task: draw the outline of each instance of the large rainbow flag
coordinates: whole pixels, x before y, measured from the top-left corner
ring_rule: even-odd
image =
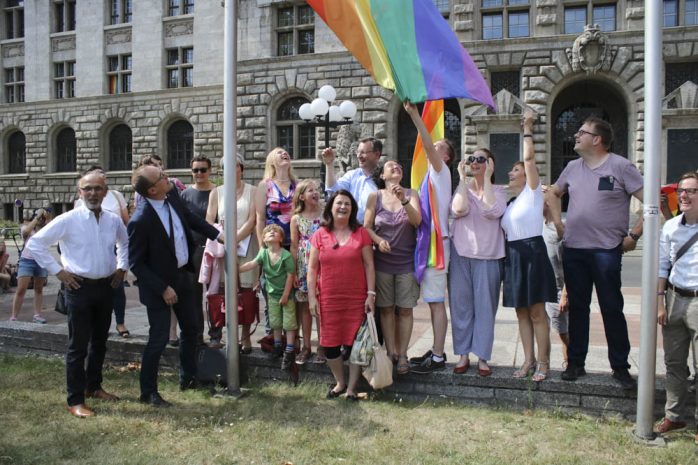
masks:
[[[678,187],[678,182],[673,184],[669,184],[661,187],[661,194],[666,195],[667,199],[668,206],[674,216],[678,215],[679,211],[678,200],[678,195],[676,190]]]
[[[371,75],[379,85],[394,91],[402,101],[421,102],[428,100],[455,98],[467,98],[495,108],[490,90],[478,69],[445,20],[431,0],[308,0],[306,1],[334,32],[344,45]]]
[[[422,220],[417,231],[417,243],[415,251],[415,276],[418,282],[421,283],[427,267],[433,267],[440,270],[445,267],[444,247],[440,221],[438,214],[438,202],[428,172],[428,159],[422,143],[421,136],[418,135],[413,154],[411,176],[411,187],[419,192]],[[422,113],[422,118],[433,142],[444,138],[444,100],[426,101]]]

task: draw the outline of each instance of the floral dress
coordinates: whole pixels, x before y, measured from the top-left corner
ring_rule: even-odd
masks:
[[[284,235],[284,241],[282,245],[287,249],[290,247],[290,223],[293,209],[292,200],[295,189],[295,182],[289,186],[288,194],[284,196],[278,186],[270,179],[266,181],[266,207],[265,212],[266,220],[265,225],[274,224],[278,225],[283,229]]]
[[[307,280],[308,264],[311,246],[310,240],[313,235],[320,227],[320,217],[312,220],[306,218],[301,215],[297,215],[297,221],[299,236],[296,271],[297,271],[298,288],[296,291],[296,302],[308,302],[307,291],[308,293]]]

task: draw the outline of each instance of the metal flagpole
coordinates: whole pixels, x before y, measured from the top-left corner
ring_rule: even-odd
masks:
[[[644,207],[643,212],[644,224],[641,320],[639,371],[636,425],[634,433],[638,439],[648,441],[654,439],[653,426],[653,414],[655,386],[657,327],[657,303],[659,223],[660,157],[662,152],[661,103],[662,37],[663,3],[659,0],[649,0],[645,2],[644,107]]]
[[[227,331],[227,393],[233,396],[241,396],[240,385],[240,356],[238,346],[238,329],[237,298],[238,276],[237,272],[236,213],[236,73],[237,41],[237,0],[225,0],[224,37],[224,109],[223,140],[224,176],[225,236],[226,251],[225,262],[225,300]]]

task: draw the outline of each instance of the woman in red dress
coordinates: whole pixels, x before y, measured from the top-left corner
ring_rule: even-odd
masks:
[[[345,380],[341,350],[342,346],[350,350],[357,332],[367,313],[373,312],[375,305],[375,277],[372,242],[367,232],[357,221],[357,203],[347,190],[338,190],[332,194],[323,211],[323,226],[312,236],[308,275],[308,298],[311,315],[320,315],[321,336],[320,344],[325,350],[328,364],[337,383],[328,391],[327,398],[336,398],[346,391],[348,400],[358,400],[355,389],[361,373],[361,366],[350,364],[348,384]]]

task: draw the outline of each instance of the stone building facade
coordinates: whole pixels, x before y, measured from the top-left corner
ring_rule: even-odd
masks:
[[[50,203],[57,212],[69,208],[74,197],[77,173],[92,164],[103,164],[110,172],[111,185],[128,192],[130,171],[142,156],[153,153],[162,155],[170,172],[187,181],[190,156],[200,154],[215,159],[222,157],[223,79],[223,9],[220,3],[189,0],[0,0],[0,59],[2,83],[0,95],[0,216],[13,217],[15,199],[32,209]],[[540,116],[534,139],[539,167],[546,180],[554,180],[574,154],[572,136],[587,115],[596,114],[611,120],[617,135],[613,149],[643,167],[643,63],[644,3],[637,0],[434,0],[492,87],[498,112],[464,100],[447,100],[447,133],[464,155],[481,146],[491,147],[497,156],[497,174],[499,181],[520,154],[519,120],[523,108],[530,107]],[[251,182],[260,178],[266,153],[275,146],[284,146],[292,153],[295,172],[302,177],[319,175],[317,153],[324,145],[324,130],[305,126],[296,113],[301,103],[313,100],[322,84],[334,85],[338,100],[352,99],[359,109],[353,124],[332,132],[332,144],[339,148],[341,168],[351,167],[351,155],[360,136],[372,135],[385,140],[385,155],[410,165],[415,132],[393,93],[378,86],[303,1],[239,0],[237,90],[237,150],[248,160],[245,175]],[[698,12],[692,1],[665,0],[664,28],[665,94],[663,105],[664,148],[662,181],[672,181],[679,172],[698,167],[698,158],[692,150],[698,140]]]

